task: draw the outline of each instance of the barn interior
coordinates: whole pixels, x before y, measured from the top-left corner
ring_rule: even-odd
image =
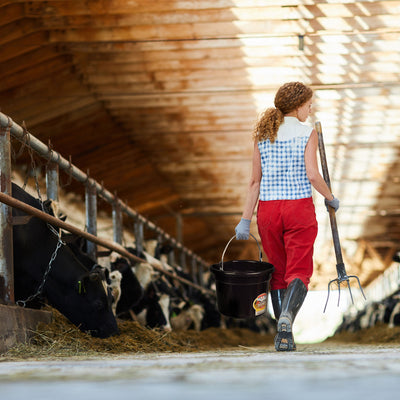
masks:
[[[399,265],[392,259],[400,247],[400,149],[399,145],[400,101],[400,1],[298,0],[203,0],[191,1],[169,0],[49,0],[0,0],[0,109],[18,124],[24,123],[29,132],[52,147],[119,197],[132,208],[181,242],[210,265],[216,263],[240,219],[251,169],[253,127],[260,113],[272,104],[277,87],[288,81],[302,81],[314,89],[313,112],[308,124],[321,121],[333,193],[341,201],[337,219],[344,259],[348,272],[358,276],[364,289],[370,287],[386,271]],[[325,290],[330,280],[336,277],[336,264],[328,216],[321,196],[315,195],[319,232],[315,248],[315,265],[310,289]],[[258,256],[254,241],[232,241],[228,254],[230,259],[250,259]],[[29,170],[29,158],[24,156],[15,161],[18,168]],[[72,184],[66,190],[80,194],[81,186]],[[258,236],[254,217],[251,232]]]

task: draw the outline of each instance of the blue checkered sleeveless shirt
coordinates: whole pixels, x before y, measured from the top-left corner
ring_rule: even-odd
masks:
[[[262,177],[260,187],[260,200],[264,201],[273,200],[298,199],[312,197],[312,192],[311,185],[306,174],[304,155],[305,148],[313,128],[302,123],[296,117],[284,117],[284,121],[279,128],[277,138],[272,145],[269,140],[258,142],[258,147],[261,155]]]

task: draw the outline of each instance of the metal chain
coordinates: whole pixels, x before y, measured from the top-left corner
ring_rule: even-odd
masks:
[[[58,250],[62,247],[60,246],[65,245],[65,243],[59,237],[56,248],[52,255],[46,270],[43,276],[43,277],[42,281],[37,290],[35,293],[24,300],[19,300],[15,303],[20,306],[25,307],[27,302],[31,301],[37,297],[42,294],[44,286],[46,283],[47,279],[52,267],[52,265],[57,256]]]
[[[57,238],[57,245],[51,257],[48,265],[41,282],[35,294],[29,296],[26,300],[19,300],[15,303],[20,306],[25,307],[27,302],[31,301],[37,297],[42,294],[44,286],[45,285],[53,263],[57,256],[58,252],[62,245],[65,245],[61,238],[61,228],[57,233],[57,230],[50,224],[46,222],[46,224],[49,229]],[[38,199],[40,203],[42,211],[48,214],[49,213],[45,210],[44,203],[41,196],[40,188],[36,171],[36,164],[34,158],[33,150],[28,146],[28,152],[30,156],[31,160],[31,169],[32,169],[35,182],[36,190],[38,195]]]
[[[34,158],[33,150],[29,147],[28,146],[28,150],[31,160],[31,169],[33,172],[34,179],[35,183],[35,187],[37,192],[39,203],[40,201],[41,208],[43,212],[49,214],[45,209],[41,194],[40,187],[36,171],[36,164]],[[48,227],[58,238],[58,240],[61,240],[61,229],[59,233],[53,226],[48,223],[46,223]]]

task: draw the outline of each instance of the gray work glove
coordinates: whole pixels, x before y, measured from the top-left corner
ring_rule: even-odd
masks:
[[[246,240],[249,238],[250,230],[250,226],[251,220],[242,218],[238,225],[237,225],[235,229],[236,235],[236,239],[239,240]]]
[[[327,206],[332,206],[330,207],[334,208],[335,212],[339,209],[339,200],[333,196],[333,198],[334,199],[330,200],[325,199],[325,205],[328,212],[329,212],[329,207]]]

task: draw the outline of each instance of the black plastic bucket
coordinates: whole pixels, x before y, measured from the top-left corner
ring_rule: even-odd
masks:
[[[215,277],[216,283],[217,304],[219,312],[224,315],[235,318],[246,318],[255,317],[264,313],[267,308],[267,304],[269,288],[269,284],[274,268],[272,264],[262,261],[262,255],[260,247],[255,237],[251,235],[256,241],[259,251],[259,261],[249,260],[236,260],[224,262],[223,258],[228,246],[235,236],[230,239],[223,252],[221,262],[217,264],[213,264],[210,268]]]

